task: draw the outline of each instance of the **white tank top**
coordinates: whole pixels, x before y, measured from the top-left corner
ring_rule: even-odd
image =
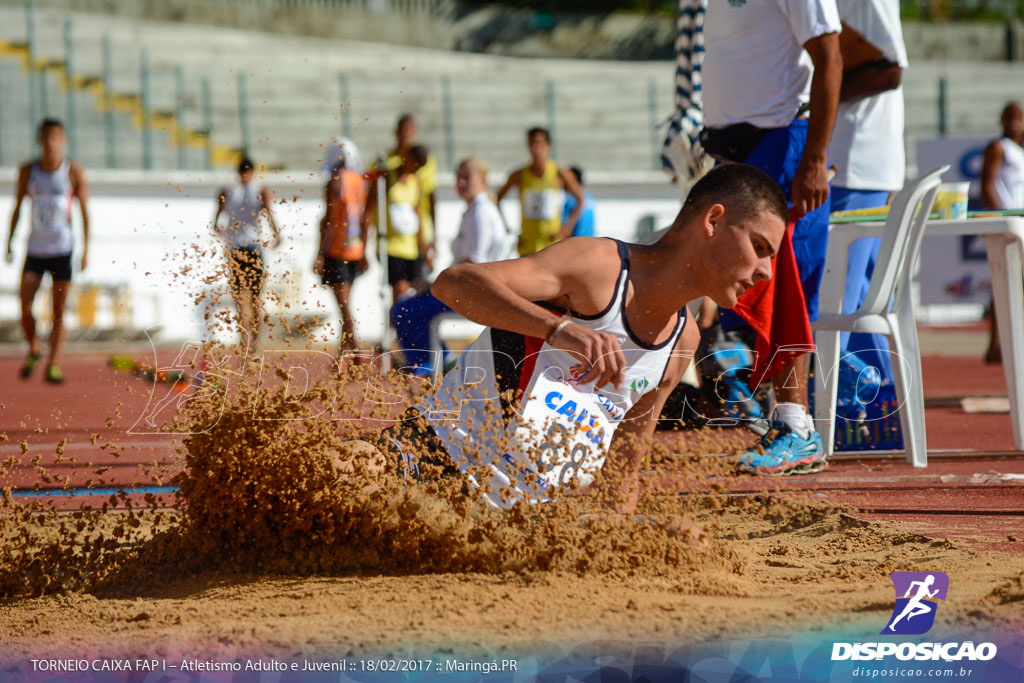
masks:
[[[223,233],[226,241],[230,247],[247,247],[257,245],[259,238],[259,223],[260,213],[263,207],[261,194],[262,186],[254,181],[244,185],[239,183],[226,189],[224,210],[227,216],[228,221]]]
[[[532,503],[545,501],[556,495],[554,490],[575,479],[582,487],[590,483],[603,464],[616,427],[641,397],[659,386],[687,319],[686,308],[680,311],[674,331],[664,343],[650,346],[635,337],[625,316],[625,301],[629,278],[629,251],[626,244],[616,241],[622,265],[614,294],[606,309],[594,317],[572,313],[573,323],[616,336],[627,362],[622,388],[607,385],[596,391],[592,382],[579,385],[578,360],[565,351],[551,347],[542,340],[490,327],[462,353],[457,363],[421,410],[459,468],[476,485],[483,485],[485,498],[497,507],[508,507],[521,497]]]
[[[1003,161],[997,172],[995,180],[995,193],[1001,204],[1001,209],[1024,209],[1024,149],[1014,141],[1004,136],[999,141],[1003,148],[1004,156]]]
[[[74,193],[69,174],[70,163],[66,158],[52,174],[41,170],[38,161],[31,163],[28,186],[28,194],[32,200],[31,229],[28,242],[28,255],[45,258],[70,255],[73,248],[73,237],[71,221],[72,198]]]

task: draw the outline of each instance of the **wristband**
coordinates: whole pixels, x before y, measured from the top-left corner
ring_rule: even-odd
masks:
[[[572,322],[571,319],[566,318],[559,322],[551,331],[546,337],[545,341],[548,345],[553,346],[553,341],[555,337],[561,330]]]

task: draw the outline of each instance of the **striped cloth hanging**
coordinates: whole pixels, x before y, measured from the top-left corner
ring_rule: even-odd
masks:
[[[675,77],[675,100],[676,108],[671,118],[661,154],[662,167],[665,172],[678,178],[681,185],[687,186],[698,179],[711,164],[699,142],[699,134],[704,125],[702,102],[702,68],[705,52],[703,29],[708,0],[680,0],[677,18],[677,35],[675,43],[676,66]]]

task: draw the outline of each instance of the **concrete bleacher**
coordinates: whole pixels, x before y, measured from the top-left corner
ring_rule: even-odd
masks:
[[[250,153],[269,167],[304,170],[316,167],[323,143],[349,130],[367,157],[392,145],[394,119],[405,110],[417,115],[421,137],[446,168],[463,155],[480,154],[497,170],[519,165],[525,154],[523,133],[530,125],[548,125],[553,108],[557,149],[562,160],[596,170],[648,170],[654,168],[656,134],[651,121],[669,116],[672,104],[672,66],[667,63],[627,63],[572,60],[530,60],[343,41],[312,39],[85,14],[71,14],[75,74],[95,78],[103,76],[103,36],[109,36],[113,65],[110,82],[115,93],[139,96],[142,49],[148,54],[151,110],[171,114],[178,108],[175,68],[181,66],[187,78],[180,125],[198,131],[206,124],[201,88],[203,79],[209,80],[213,144],[236,151],[245,145],[239,102],[239,73],[246,81]],[[64,14],[40,9],[36,13],[36,59],[56,64],[64,59]],[[24,8],[0,6],[0,39],[16,45],[26,43]],[[161,140],[168,149],[154,152],[154,168],[178,168],[170,134]],[[80,136],[105,143],[102,117],[82,117],[78,124],[91,126]],[[99,149],[80,148],[83,163],[103,166],[102,144]],[[141,149],[130,155],[140,159]],[[343,106],[343,86],[348,106]]]
[[[662,131],[656,128],[672,111],[673,65],[669,62],[617,62],[590,60],[524,59],[349,41],[340,41],[40,9],[35,12],[36,62],[51,65],[43,74],[46,112],[67,119],[63,68],[65,17],[71,17],[77,156],[86,166],[107,167],[106,94],[118,95],[114,116],[114,167],[129,168],[144,166],[141,74],[144,51],[148,61],[149,107],[153,113],[151,166],[156,169],[229,167],[244,146],[260,164],[305,173],[318,167],[324,144],[342,133],[351,133],[367,159],[392,146],[394,118],[406,110],[417,115],[421,140],[431,148],[444,169],[467,155],[481,155],[494,170],[508,170],[524,161],[523,133],[528,126],[553,124],[557,159],[595,171],[634,171],[655,169]],[[946,121],[948,134],[993,133],[1002,103],[1014,94],[1008,84],[1021,83],[1024,66],[999,63],[917,62],[905,73],[908,139],[939,132],[939,80],[946,77],[948,101]],[[0,84],[0,165],[12,165],[30,153],[28,74],[17,47],[28,43],[24,7],[0,4]],[[102,89],[104,35],[111,47],[110,93]],[[181,131],[192,131],[182,159],[175,145]],[[184,74],[184,90],[179,102],[177,68]],[[208,112],[203,101],[204,79],[211,94]],[[210,123],[209,151],[201,134]],[[244,81],[245,103],[240,105],[240,80]]]

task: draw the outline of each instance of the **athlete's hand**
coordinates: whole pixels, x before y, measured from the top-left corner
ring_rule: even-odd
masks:
[[[7,263],[13,263],[14,259],[13,251],[9,245],[6,251],[5,259]]]
[[[797,168],[792,185],[791,194],[794,217],[799,218],[823,205],[829,195],[829,182],[827,165],[825,161],[818,162],[804,159]]]
[[[80,268],[80,270],[84,271],[87,267],[87,254],[84,250],[81,257]]]
[[[560,329],[551,341],[553,347],[568,351],[581,358],[581,364],[575,367],[586,371],[579,379],[580,385],[595,380],[595,387],[599,388],[609,383],[618,388],[623,383],[626,360],[617,339],[612,335],[594,330],[578,324],[571,323]]]
[[[318,255],[314,263],[314,273],[319,276],[323,276],[324,264],[324,256],[322,255]]]
[[[357,268],[357,274],[363,274],[368,270],[369,264],[367,257],[365,255],[358,261]]]

